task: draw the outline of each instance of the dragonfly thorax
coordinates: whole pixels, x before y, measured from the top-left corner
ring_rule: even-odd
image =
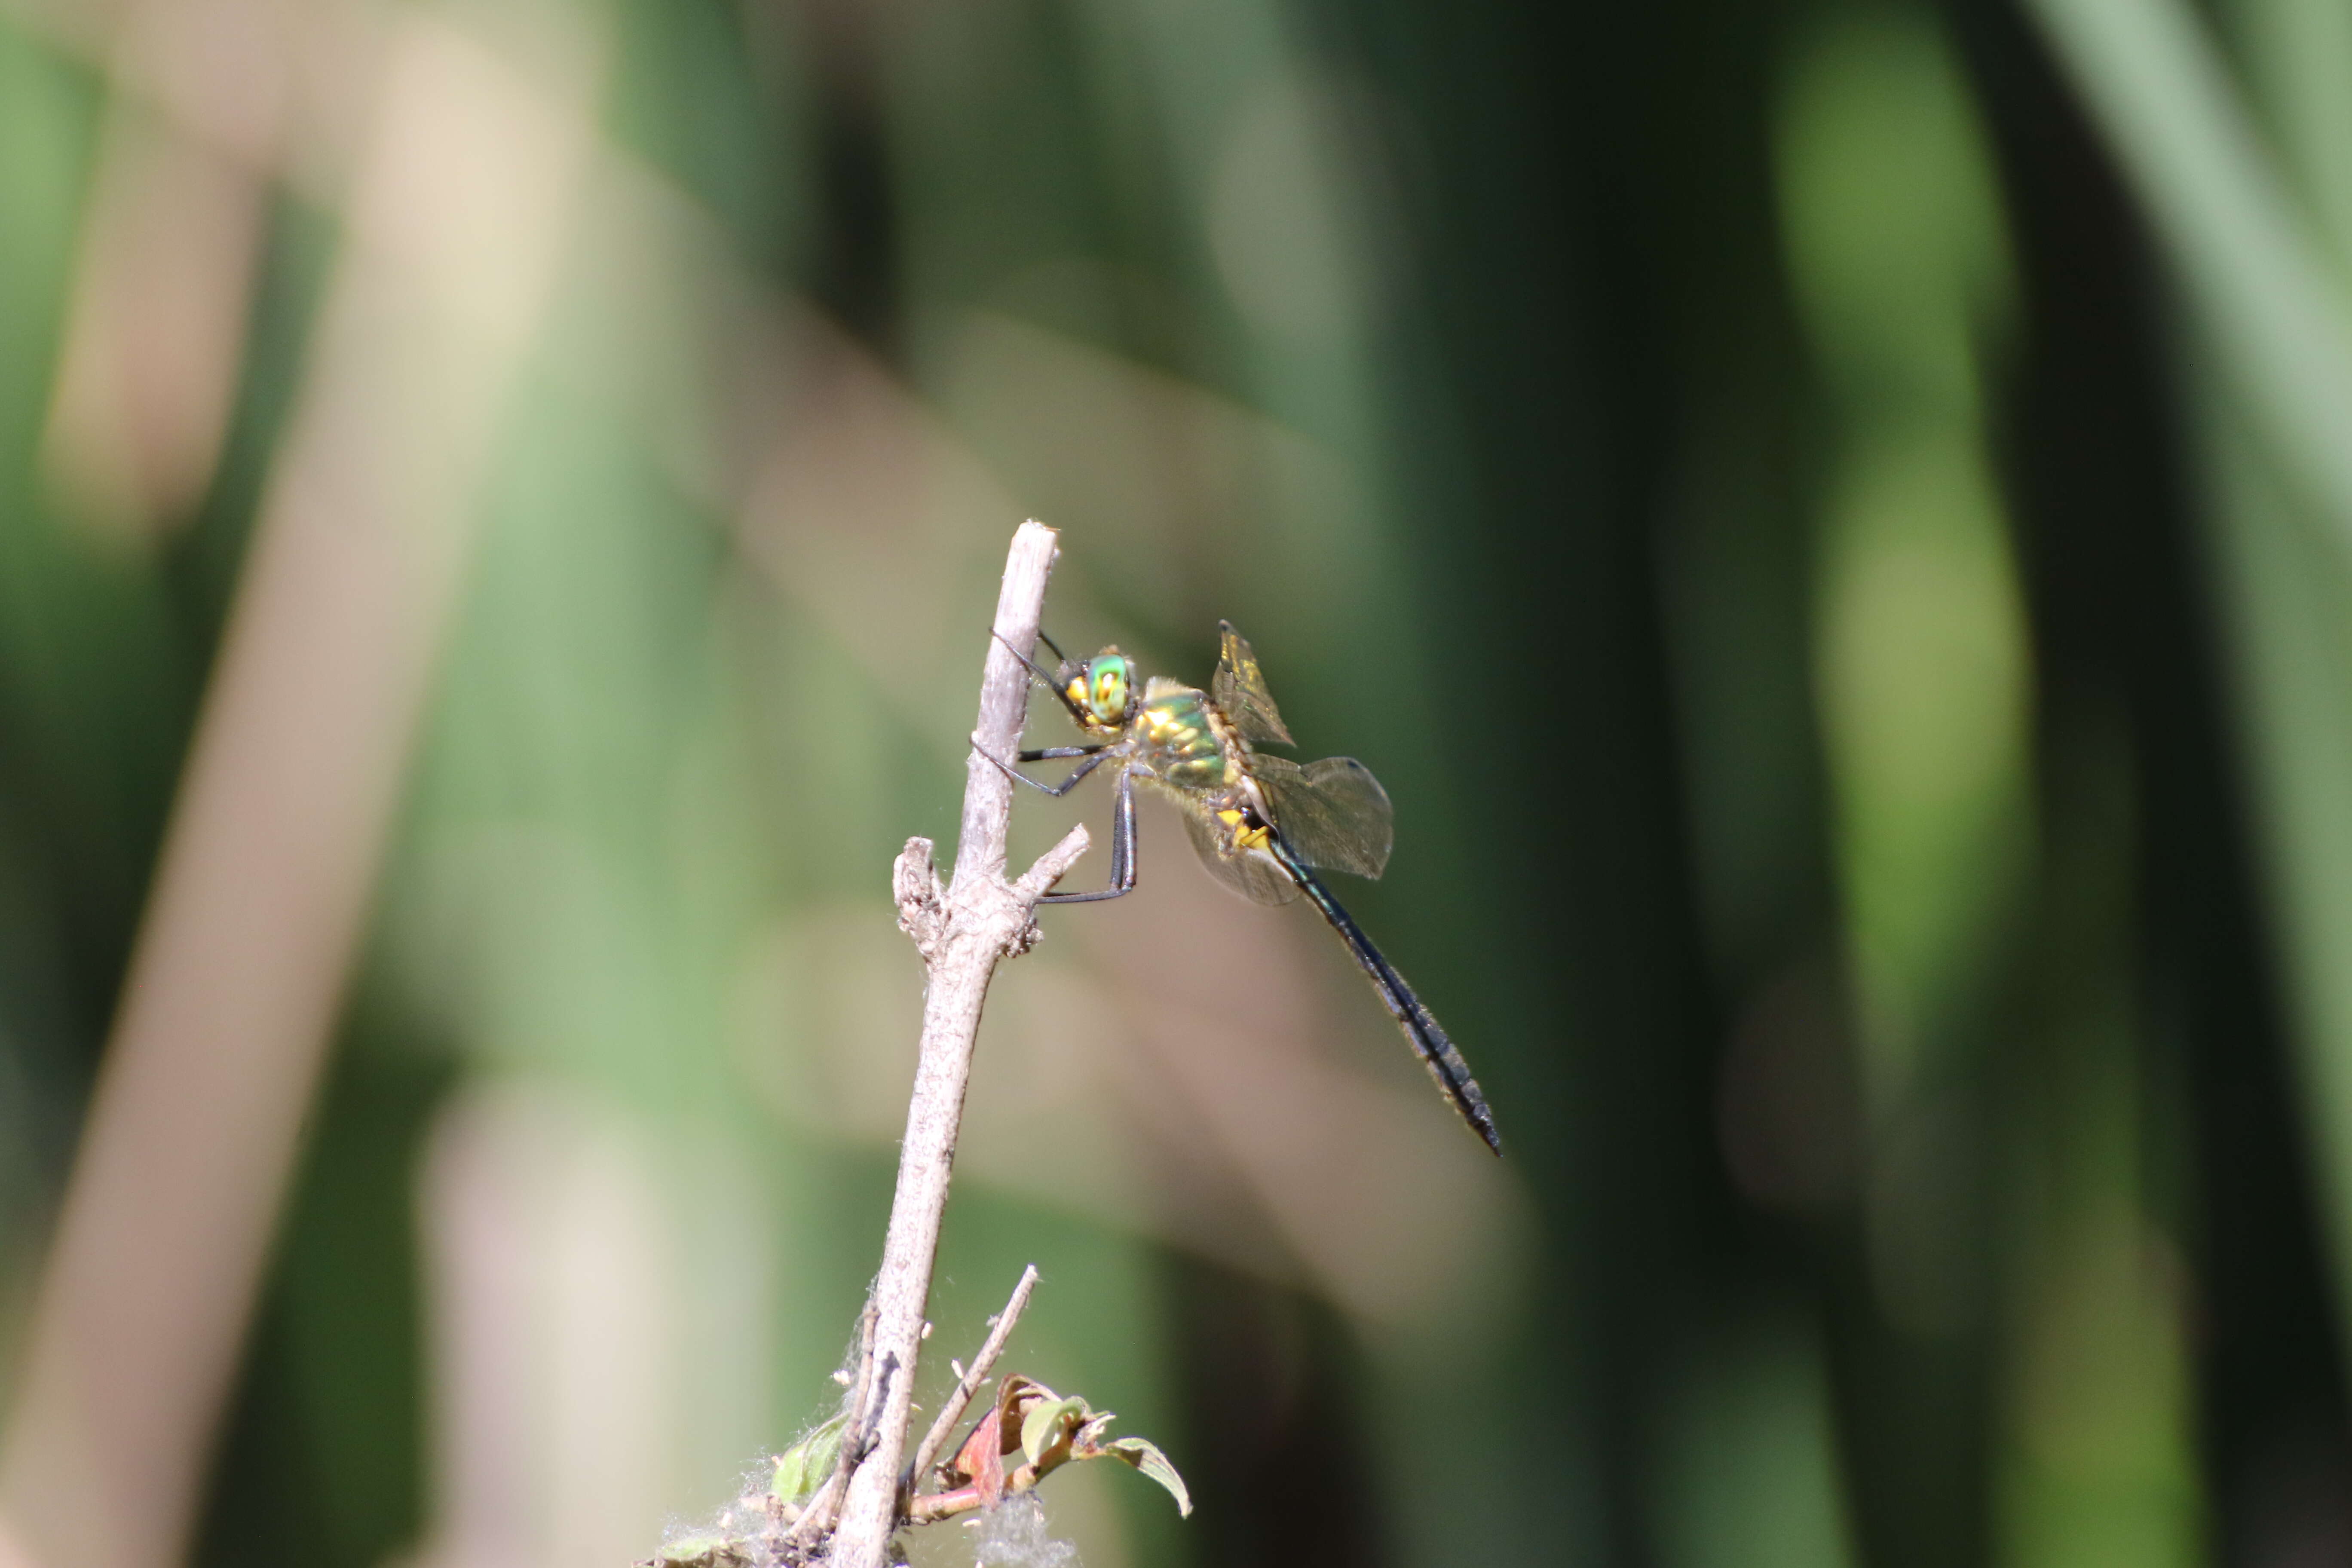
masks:
[[[1153,678],[1136,719],[1133,737],[1136,757],[1146,773],[1183,795],[1193,795],[1222,790],[1241,780],[1243,743],[1203,691],[1160,678]]]

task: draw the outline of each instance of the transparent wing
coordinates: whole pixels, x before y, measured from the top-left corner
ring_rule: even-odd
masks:
[[[1248,741],[1290,744],[1294,742],[1265,685],[1265,679],[1248,642],[1241,637],[1230,622],[1221,621],[1222,648],[1220,660],[1213,679],[1211,695],[1218,709]]]
[[[1279,757],[1253,756],[1249,765],[1272,807],[1275,826],[1299,858],[1311,866],[1377,879],[1383,873],[1393,845],[1392,807],[1385,791],[1369,769],[1351,757],[1325,758],[1302,767]]]
[[[1227,841],[1212,820],[1198,812],[1187,809],[1182,815],[1186,829],[1204,866],[1227,888],[1253,902],[1265,905],[1282,905],[1296,900],[1301,891],[1296,882],[1263,850],[1227,855]]]

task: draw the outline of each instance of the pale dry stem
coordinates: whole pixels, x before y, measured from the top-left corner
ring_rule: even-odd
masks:
[[[920,1445],[903,1484],[910,1497],[930,1469],[979,1388],[984,1384],[1026,1306],[1039,1276],[1034,1264],[1026,1267],[1004,1310],[992,1321],[991,1331],[971,1365],[950,1393]]]
[[[853,1387],[845,1408],[847,1415],[834,1470],[799,1513],[784,1539],[790,1555],[803,1557],[833,1529],[852,1469],[866,1441],[873,1422],[871,1410],[875,1368],[874,1342],[876,1312],[870,1300],[860,1313]]]
[[[1025,951],[1037,940],[1033,913],[1036,900],[1083,853],[1088,839],[1083,826],[1076,828],[1015,881],[1004,876],[1013,782],[986,757],[1015,754],[1027,702],[1029,675],[1013,650],[1034,647],[1055,549],[1055,533],[1034,521],[1023,524],[1012,545],[988,650],[952,881],[940,886],[927,840],[910,840],[893,870],[900,922],[916,942],[929,970],[922,1037],[883,1258],[872,1297],[877,1316],[873,1354],[895,1373],[879,1393],[879,1425],[849,1479],[828,1560],[838,1568],[885,1568],[890,1537],[899,1522],[899,1479],[911,1411],[910,1395],[974,1042],[989,982],[999,961]]]

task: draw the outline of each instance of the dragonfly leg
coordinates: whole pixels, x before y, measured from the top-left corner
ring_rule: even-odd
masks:
[[[1109,886],[1101,889],[1076,893],[1048,892],[1040,897],[1039,903],[1078,903],[1106,900],[1120,897],[1134,889],[1137,879],[1137,832],[1131,773],[1121,771],[1115,797]]]
[[[1044,669],[992,627],[992,633],[1024,666],[1031,677],[1055,696],[1075,720],[1083,727],[1089,721],[1085,710],[1058,683],[1054,674]],[[1051,647],[1054,644],[1040,631],[1039,636]]]
[[[1048,784],[1022,773],[1015,766],[974,745],[980,753],[1013,779],[1056,798],[1066,795],[1104,762],[1111,750],[1108,745],[1079,748],[1052,748],[1043,752],[1020,753],[1020,761],[1043,760],[1053,757],[1083,756],[1085,760],[1059,784]]]
[[[1016,761],[1024,763],[1042,760],[1055,760],[1090,756],[1108,749],[1108,742],[1075,746],[1024,750],[1016,753]]]

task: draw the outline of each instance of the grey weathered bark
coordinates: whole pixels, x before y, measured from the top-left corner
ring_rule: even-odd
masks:
[[[872,1364],[888,1369],[879,1426],[852,1476],[829,1557],[835,1568],[883,1568],[897,1517],[913,1381],[976,1035],[988,984],[999,960],[1024,951],[1035,940],[1033,912],[1037,898],[1074,864],[1088,844],[1084,826],[1074,829],[1017,880],[1004,875],[1013,782],[982,752],[1009,759],[1016,750],[1026,708],[1029,678],[1012,650],[1034,646],[1055,547],[1054,531],[1032,521],[1018,530],[1011,547],[988,650],[952,881],[940,888],[927,839],[910,839],[894,870],[901,923],[923,952],[929,973],[920,1049],[891,1215],[873,1299],[877,1315]]]

